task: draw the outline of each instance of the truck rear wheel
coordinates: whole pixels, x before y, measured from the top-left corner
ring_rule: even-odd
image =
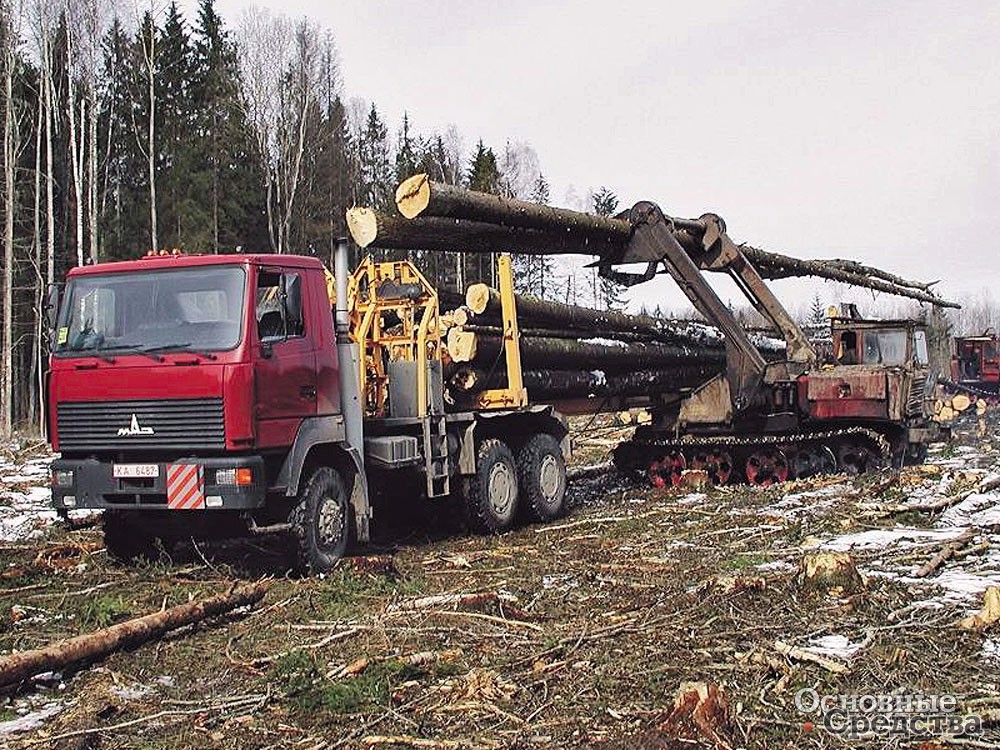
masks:
[[[515,520],[518,500],[518,477],[513,455],[507,445],[498,439],[487,439],[482,441],[477,452],[477,473],[463,481],[463,495],[470,527],[478,533],[500,533],[511,528]]]
[[[519,492],[527,515],[533,520],[544,522],[552,520],[562,515],[567,482],[565,462],[559,442],[550,434],[538,434],[531,437],[522,447],[518,453],[517,460]]]
[[[317,573],[329,570],[346,552],[350,531],[350,515],[347,493],[341,476],[334,468],[320,467],[315,469],[299,492],[297,503],[290,513],[289,518],[296,554],[296,567],[303,573]]]

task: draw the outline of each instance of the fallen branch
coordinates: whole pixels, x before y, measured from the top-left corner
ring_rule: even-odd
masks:
[[[935,571],[940,567],[948,560],[955,556],[958,551],[973,540],[976,534],[975,530],[969,529],[957,538],[950,542],[946,543],[940,551],[936,554],[926,563],[915,571],[913,575],[919,578],[926,577]]]
[[[93,661],[121,649],[150,641],[169,631],[258,602],[266,594],[267,584],[260,583],[201,601],[176,606],[166,610],[130,620],[109,627],[52,644],[43,648],[0,656],[0,685],[14,685],[42,672],[59,670],[75,664]]]
[[[324,647],[330,644],[344,639],[361,632],[362,628],[358,627],[353,627],[346,630],[335,632],[314,643],[304,645],[269,656],[261,657],[252,660],[252,666],[257,667],[272,663],[297,651],[313,651]]]
[[[461,743],[451,740],[435,740],[406,735],[392,735],[388,736],[372,735],[363,738],[361,742],[363,746],[372,747],[379,745],[402,745],[411,747],[450,750],[462,747]]]
[[[372,658],[362,657],[346,665],[340,666],[330,671],[325,675],[329,679],[341,679],[345,677],[355,677],[361,674],[372,664],[393,661],[406,666],[416,667],[445,662],[451,662],[463,656],[463,651],[457,648],[441,651],[426,651],[416,652],[403,657],[393,656],[386,656],[379,658]]]
[[[793,646],[777,639],[774,644],[775,650],[780,654],[792,660],[808,662],[815,664],[835,674],[843,674],[850,670],[849,666],[837,661],[798,647]]]
[[[536,619],[534,616],[516,606],[517,596],[504,592],[484,592],[480,593],[450,594],[431,595],[390,605],[385,612],[389,615],[422,611],[438,611],[445,607],[450,607],[455,610],[476,608],[494,604],[502,617],[497,619],[501,621],[514,622]],[[515,619],[511,620],[504,615],[511,614]]]
[[[70,731],[60,734],[45,736],[40,739],[27,742],[25,746],[45,745],[52,747],[52,743],[65,739],[121,730],[165,718],[198,715],[217,711],[221,712],[238,708],[245,714],[247,706],[253,706],[250,711],[262,708],[270,698],[270,691],[262,695],[251,695],[234,698],[230,700],[210,705],[203,705],[189,709],[170,709],[157,712],[131,720],[105,726]]]

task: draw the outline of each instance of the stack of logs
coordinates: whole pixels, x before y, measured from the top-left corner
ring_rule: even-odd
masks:
[[[631,397],[682,390],[697,386],[725,370],[725,348],[716,329],[699,323],[661,320],[648,316],[596,310],[519,295],[515,297],[520,339],[520,351],[524,385],[535,398]],[[464,304],[442,315],[449,363],[445,370],[450,401],[465,406],[483,390],[501,387],[507,382],[503,345],[504,333],[499,292],[482,283],[473,284],[467,288]]]

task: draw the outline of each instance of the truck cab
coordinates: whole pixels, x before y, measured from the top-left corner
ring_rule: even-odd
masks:
[[[47,388],[49,440],[60,456],[52,465],[52,503],[63,515],[74,509],[103,509],[106,545],[111,554],[125,560],[185,539],[281,532],[291,539],[299,570],[326,571],[344,552],[350,539],[365,543],[371,534],[370,476],[380,485],[400,484],[400,475],[424,475],[424,482],[405,483],[430,499],[460,492],[475,530],[491,532],[508,529],[517,517],[519,494],[531,516],[543,521],[561,514],[565,490],[564,423],[549,407],[530,405],[522,388],[511,408],[446,413],[441,398],[441,353],[436,292],[409,263],[365,264],[353,276],[348,272],[346,242],[338,244],[336,278],[315,258],[286,255],[190,255],[160,251],[143,258],[71,269],[55,322]],[[391,408],[369,408],[374,385],[383,396],[374,400]]]

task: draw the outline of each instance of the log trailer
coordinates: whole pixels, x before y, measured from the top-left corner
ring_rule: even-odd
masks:
[[[520,379],[517,323],[509,258],[500,258],[507,382],[485,394],[476,408],[446,412],[442,397],[442,346],[437,293],[410,262],[363,263],[353,275],[347,271],[348,248],[345,240],[337,245],[333,295],[323,265],[315,258],[286,255],[191,255],[153,253],[142,259],[74,268],[69,272],[63,301],[56,318],[47,389],[49,440],[61,456],[52,465],[52,503],[63,515],[74,509],[101,509],[108,552],[126,560],[179,540],[277,532],[293,540],[299,569],[325,571],[343,554],[350,538],[369,540],[373,515],[370,495],[382,485],[412,486],[430,499],[460,494],[474,530],[499,532],[512,526],[518,511],[543,522],[561,514],[567,481],[562,442],[568,432],[563,418],[552,406],[532,404]]]

